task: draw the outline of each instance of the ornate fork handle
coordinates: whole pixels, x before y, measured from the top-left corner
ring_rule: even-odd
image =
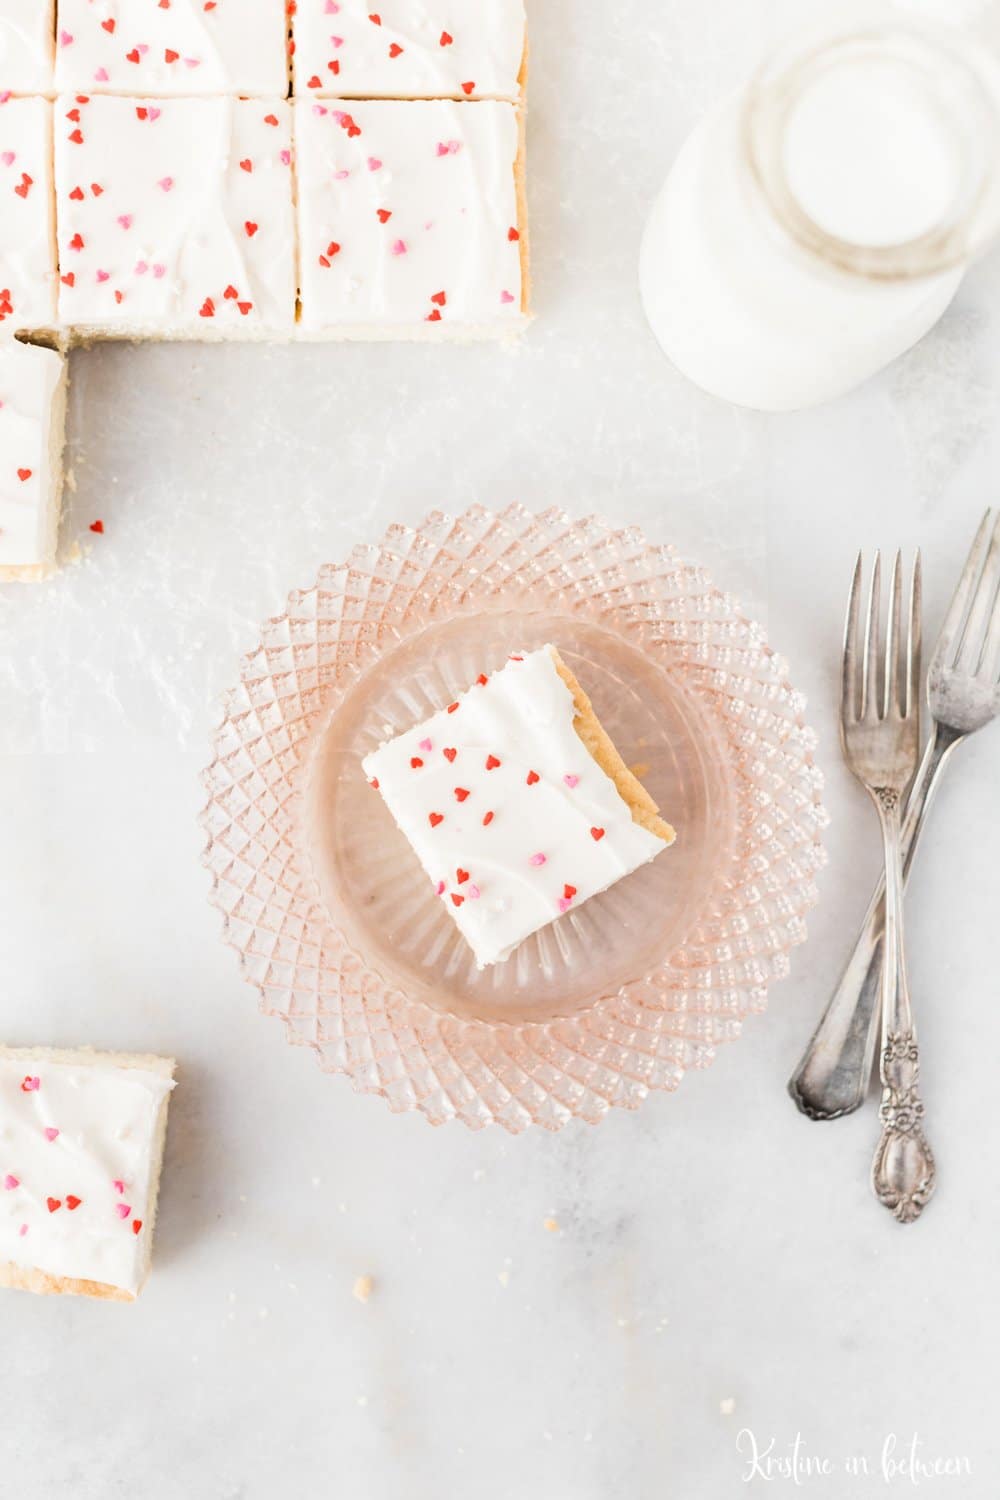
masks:
[[[883,1129],[872,1164],[872,1187],[880,1202],[889,1209],[900,1222],[911,1222],[917,1218],[934,1191],[936,1170],[933,1155],[921,1128],[924,1108],[919,1091],[919,1053],[915,1034],[912,1028],[906,1031],[894,1032],[887,1037],[880,1064],[884,1085],[880,1113]]]
[[[814,1120],[835,1120],[860,1108],[866,1096],[878,1041],[884,945],[883,941],[885,881],[882,875],[875,890],[855,946],[826,1009],[787,1087],[791,1096],[802,1112]],[[908,875],[930,803],[950,751],[963,736],[954,729],[938,724],[927,746],[908,798],[901,836],[904,876]]]

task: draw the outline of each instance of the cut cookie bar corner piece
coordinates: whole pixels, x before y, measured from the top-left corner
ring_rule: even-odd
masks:
[[[53,85],[54,0],[0,0],[0,98],[6,94],[24,95],[49,93]]]
[[[149,1273],[159,1179],[175,1062],[154,1056],[43,1048],[0,1048],[0,1285],[46,1294],[74,1294],[113,1300],[135,1301]]]
[[[322,338],[501,338],[522,332],[528,313],[521,112],[514,105],[496,101],[327,101],[298,98],[295,109],[302,337]]]
[[[490,4],[470,6],[466,0],[365,0],[296,0],[293,17],[295,91],[301,96],[355,98],[491,98],[513,100],[520,99],[525,59],[525,9],[523,0],[490,0]]]
[[[52,104],[41,98],[4,97],[0,91],[0,340],[18,331],[47,332],[55,325],[57,286],[52,164]]]
[[[104,92],[162,97],[201,95],[285,96],[288,76],[286,0],[159,0],[58,0],[58,28],[56,36],[55,86],[60,91]]]
[[[0,342],[0,581],[37,582],[54,572],[63,475],[62,466],[66,394],[66,360],[60,352],[3,338]]]
[[[653,859],[674,841],[674,831],[660,816],[655,802],[629,770],[597,718],[584,691],[552,645],[529,653],[513,653],[503,668],[479,680],[452,705],[379,747],[364,759],[363,768],[411,846],[445,908],[472,949],[479,969],[504,960],[527,938]]]
[[[294,330],[296,290],[290,106],[285,99],[139,98],[97,95],[61,96],[55,105],[55,171],[59,224],[59,321],[80,338],[289,338]]]

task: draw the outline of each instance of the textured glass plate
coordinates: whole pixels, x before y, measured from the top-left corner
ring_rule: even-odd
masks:
[[[455,1116],[476,1127],[495,1119],[514,1132],[535,1121],[555,1129],[576,1115],[595,1122],[614,1104],[635,1107],[649,1089],[673,1089],[687,1068],[710,1063],[716,1045],[737,1035],[743,1015],[764,1008],[768,983],[787,972],[788,950],[803,939],[821,853],[820,780],[801,706],[761,632],[698,570],[640,535],[551,511],[535,517],[515,506],[498,515],[477,507],[457,518],[433,515],[419,529],[391,528],[381,546],[356,549],[345,565],[324,567],[314,588],[291,596],[287,614],[270,622],[229,697],[205,781],[210,799],[203,815],[215,903],[266,1012],[282,1017],[290,1040],[313,1047],[325,1069],[347,1073],[358,1090],[383,1094],[394,1109],[418,1108],[435,1123]],[[359,760],[382,739],[423,719],[516,649],[556,642],[627,760],[637,770],[679,833],[672,850],[523,944],[509,962],[480,972],[380,799],[368,791]]]

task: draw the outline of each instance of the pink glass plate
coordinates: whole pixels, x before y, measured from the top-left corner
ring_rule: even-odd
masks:
[[[475,1128],[495,1120],[515,1133],[536,1122],[554,1130],[576,1116],[595,1123],[614,1105],[635,1108],[650,1089],[674,1089],[687,1068],[707,1066],[718,1044],[738,1036],[743,1016],[764,1010],[769,982],[787,973],[789,950],[805,938],[804,914],[813,905],[824,815],[803,705],[762,633],[700,570],[631,529],[615,530],[601,520],[475,507],[456,518],[434,513],[420,528],[391,527],[380,545],[357,548],[345,564],[324,566],[314,588],[290,595],[286,614],[267,623],[260,646],[242,661],[240,684],[228,694],[206,782],[207,863],[226,934],[266,1013],[282,1018],[290,1042],[311,1046],[325,1070],[346,1073],[358,1091],[382,1094],[394,1110],[417,1108],[434,1123],[457,1117]],[[553,641],[582,681],[615,742],[679,831],[674,848],[526,942],[507,963],[480,972],[379,798],[367,788],[359,761],[384,738],[421,720],[517,650]]]

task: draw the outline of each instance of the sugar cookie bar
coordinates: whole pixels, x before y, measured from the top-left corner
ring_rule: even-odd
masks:
[[[295,321],[295,235],[291,162],[291,113],[286,100],[193,98],[152,100],[99,95],[61,96],[55,105],[55,165],[60,265],[59,317],[79,337],[213,338],[289,336]]]
[[[110,92],[146,96],[227,95],[285,96],[288,88],[286,0],[147,0],[58,0],[55,76],[58,91]]]
[[[66,381],[65,356],[50,349],[10,340],[0,341],[0,581],[38,581],[54,571],[62,485],[62,453],[64,436]]]
[[[44,1293],[68,1293],[120,1300],[135,1300],[149,1273],[158,1187],[174,1061],[153,1056],[42,1048],[0,1049],[0,1285]]]
[[[367,338],[500,336],[520,330],[527,310],[527,282],[522,270],[521,164],[519,114],[515,106],[503,102],[399,101],[324,101],[299,98],[295,105],[301,328],[306,336]]]
[[[9,92],[16,94],[43,94],[50,91],[53,85],[53,56],[54,0],[0,0],[0,95]]]
[[[369,754],[362,765],[434,885],[437,894],[472,949],[479,969],[507,959],[522,941],[657,856],[674,838],[674,831],[660,817],[655,802],[626,767],[576,679],[551,645],[528,654],[514,654],[500,671],[485,675],[453,704]]]
[[[491,0],[485,4],[469,4],[469,0],[296,0],[293,16],[295,90],[299,95],[406,98],[520,98],[525,48],[525,12],[523,0]]]
[[[0,103],[0,339],[18,330],[49,330],[55,321],[57,284],[51,159],[52,105],[42,98],[9,97]]]

